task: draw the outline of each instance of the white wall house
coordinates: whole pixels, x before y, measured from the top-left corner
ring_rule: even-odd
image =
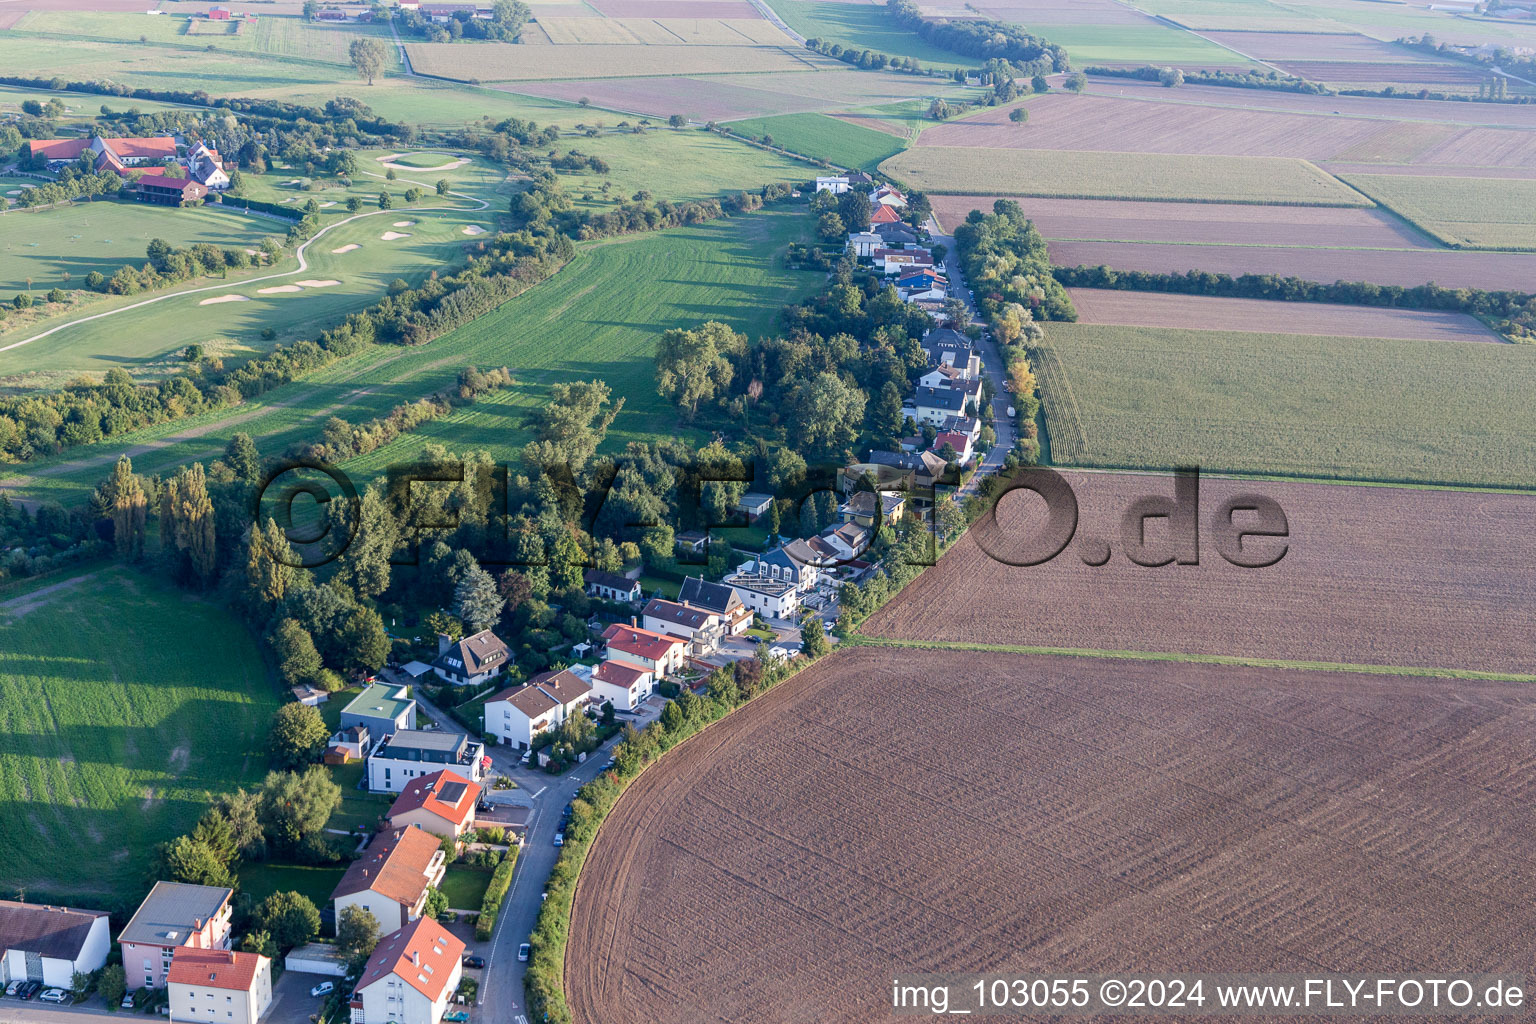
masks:
[[[773,578],[759,572],[743,571],[726,577],[723,582],[729,585],[746,607],[765,618],[787,620],[792,619],[800,609],[801,593],[791,580]]]
[[[646,629],[615,624],[609,627],[602,635],[606,645],[606,657],[652,672],[657,679],[663,679],[681,669],[684,663],[686,642],[679,637],[660,634]]]
[[[526,685],[506,689],[494,695],[484,703],[485,732],[498,736],[499,741],[522,750],[531,746],[540,735],[561,725],[573,714],[580,714],[591,697],[592,687],[583,679],[568,669],[534,678]]]
[[[104,966],[111,944],[109,917],[106,912],[81,910],[0,900],[0,987],[14,980],[38,981],[48,986],[70,988],[75,972],[89,973]]]
[[[615,661],[610,660],[602,663],[593,672],[591,683],[594,696],[613,705],[616,710],[633,711],[654,692],[654,676],[650,671]]]
[[[203,1022],[207,1024],[255,1024],[270,1006],[272,999],[271,961],[266,957],[255,953],[229,950],[209,950],[184,947],[176,949],[167,980],[171,1020],[178,1022]]]
[[[368,757],[366,771],[369,789],[374,792],[402,792],[410,782],[448,768],[474,783],[482,782],[486,765],[483,743],[470,739],[467,735],[436,730],[402,730],[397,732]]]
[[[460,981],[465,944],[431,918],[421,918],[382,938],[367,962],[349,1005],[351,1024],[439,1024]]]
[[[358,860],[352,862],[333,892],[332,898],[338,921],[345,907],[356,906],[369,910],[379,922],[381,934],[388,934],[420,918],[428,889],[440,884],[445,872],[445,859],[438,836],[418,828],[385,830],[377,834]]]
[[[850,184],[848,178],[843,176],[827,176],[825,177],[817,177],[815,182],[817,191],[829,191],[835,194],[845,193],[849,190]]]

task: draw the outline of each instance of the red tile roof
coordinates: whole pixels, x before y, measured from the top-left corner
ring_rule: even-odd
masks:
[[[33,140],[29,143],[32,156],[42,156],[49,160],[74,160],[91,145],[90,138]]]
[[[884,204],[878,204],[870,216],[871,225],[893,223],[899,223],[901,219],[894,209]]]
[[[603,634],[603,638],[610,648],[652,661],[659,661],[665,658],[673,646],[686,643],[680,638],[667,636],[643,629],[616,624],[609,627]]]
[[[467,946],[434,920],[423,916],[381,940],[370,957],[357,986],[358,991],[393,974],[435,1003],[453,980]]]
[[[626,688],[630,687],[647,675],[647,671],[623,663],[609,660],[600,664],[594,672],[594,679],[614,685]]]
[[[258,954],[240,951],[205,949],[179,945],[175,950],[167,978],[168,984],[174,984],[249,992],[265,957]]]
[[[440,838],[418,828],[381,831],[369,844],[362,857],[351,864],[333,892],[332,899],[371,890],[406,906],[413,906],[428,886],[427,872],[434,856],[439,850]]]
[[[420,809],[425,809],[447,821],[459,825],[465,825],[471,818],[483,787],[449,770],[442,770],[411,781],[393,803],[388,813],[389,818]]]
[[[122,160],[174,158],[177,154],[175,139],[171,137],[123,137],[102,139]]]
[[[930,449],[935,452],[939,452],[947,442],[957,453],[964,453],[969,442],[969,438],[964,434],[953,432],[939,433]]]

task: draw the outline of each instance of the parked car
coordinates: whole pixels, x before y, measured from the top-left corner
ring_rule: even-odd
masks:
[[[21,979],[17,979],[10,982],[5,989],[5,995],[13,997],[17,995],[20,988],[25,982]]]
[[[22,987],[18,994],[21,999],[26,1000],[31,1000],[43,987],[41,982],[33,981],[28,981]]]
[[[462,963],[464,967],[479,969],[485,968],[485,961],[483,957],[474,955],[464,956]]]
[[[40,994],[38,998],[44,1002],[63,1004],[69,1000],[70,996],[65,990],[58,988],[49,988]]]
[[[524,943],[519,946],[518,953],[518,960],[521,962],[526,962],[530,959],[531,947],[530,943]]]
[[[322,982],[310,989],[310,997],[319,997],[330,994],[334,991],[334,985],[331,981]]]
[[[456,1010],[445,1013],[442,1017],[442,1020],[451,1024],[461,1024],[468,1021],[469,1017],[469,1013],[464,1010]]]
[[[554,837],[553,844],[556,847],[563,847],[564,843],[564,837],[563,832],[557,832]]]
[[[134,992],[130,990],[125,994],[120,1003],[120,1008],[126,1009],[130,1009],[134,1008],[135,1002]]]

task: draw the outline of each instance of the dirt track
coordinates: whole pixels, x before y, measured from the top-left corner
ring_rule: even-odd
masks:
[[[1530,969],[1529,933],[1536,924],[1536,697],[1502,684],[979,653],[862,648],[840,653],[674,751],[633,785],[605,824],[582,873],[566,956],[566,987],[579,1024],[676,1024],[892,1020],[883,1007],[892,976],[916,972],[1028,971]]]

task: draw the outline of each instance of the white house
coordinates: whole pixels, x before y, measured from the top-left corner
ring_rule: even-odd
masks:
[[[433,670],[441,679],[454,685],[473,686],[481,685],[495,677],[512,662],[512,656],[505,643],[489,630],[484,630],[455,642],[445,634],[439,634],[438,654],[432,663]]]
[[[465,944],[431,918],[420,918],[382,938],[365,966],[349,1005],[351,1024],[439,1024],[461,980]]]
[[[654,597],[643,609],[641,626],[645,629],[658,634],[676,636],[693,642],[700,648],[708,650],[717,646],[724,635],[725,629],[720,617],[712,611]]]
[[[872,250],[871,254],[875,267],[888,276],[919,270],[934,270],[934,262],[930,251],[914,247],[895,249],[881,247]]]
[[[167,978],[170,1018],[179,1022],[207,1022],[211,1024],[255,1024],[272,1003],[271,962],[267,957],[249,952],[229,950],[208,950],[184,947],[176,949]]]
[[[855,522],[845,522],[828,528],[818,535],[835,549],[840,560],[850,560],[856,558],[867,548],[873,537],[873,533],[870,529]]]
[[[223,163],[217,150],[210,148],[200,141],[188,156],[188,166],[189,176],[211,190],[224,190],[230,187],[230,179],[223,167]]]
[[[679,602],[692,607],[704,609],[720,617],[728,635],[739,635],[751,627],[752,615],[730,587],[723,584],[705,581],[702,577],[689,577],[684,580],[679,593]]]
[[[941,453],[946,444],[955,450],[957,463],[963,465],[969,461],[974,453],[973,441],[971,437],[963,433],[955,432],[941,432],[937,436],[930,450],[936,453]]]
[[[829,191],[835,194],[843,194],[849,190],[850,184],[847,176],[829,176],[825,177],[816,177],[815,182],[816,191]]]
[[[939,363],[928,370],[918,379],[918,387],[939,388],[947,388],[967,379],[965,370],[946,363]]]
[[[591,683],[593,693],[599,700],[609,702],[618,710],[633,711],[651,695],[654,689],[654,676],[650,671],[617,661],[609,660],[600,664],[592,674]]]
[[[848,249],[856,257],[871,257],[876,250],[886,247],[886,243],[882,236],[873,232],[851,232],[848,236]]]
[[[748,570],[735,573],[726,577],[722,582],[730,587],[745,607],[766,618],[785,620],[792,619],[801,606],[800,592],[792,580],[771,577],[763,573]]]
[[[539,735],[564,723],[571,715],[580,714],[592,695],[593,687],[570,669],[534,677],[528,684],[503,690],[489,698],[484,705],[485,731],[498,737],[498,741],[524,749],[530,747]]]
[[[606,649],[606,658],[622,662],[650,672],[659,680],[683,668],[686,643],[682,638],[658,633],[642,628],[613,624],[603,633]]]
[[[905,197],[898,189],[888,184],[882,184],[873,193],[871,197],[873,203],[898,208],[903,208],[907,206],[907,201]]]
[[[484,744],[465,735],[437,730],[400,730],[375,749],[368,759],[366,771],[369,789],[375,792],[402,792],[411,781],[448,768],[472,782],[479,783],[483,778],[488,759],[484,757]]]
[[[758,555],[745,568],[773,579],[782,579],[793,583],[797,590],[803,594],[815,588],[820,578],[819,564],[828,559],[806,540],[792,540],[771,551]]]
[[[438,835],[416,828],[382,830],[370,842],[359,859],[351,863],[332,894],[337,920],[348,906],[365,908],[379,921],[380,931],[386,934],[404,927],[421,916],[428,889],[440,884],[445,872],[445,858]]]
[[[111,944],[109,917],[106,912],[7,901],[0,901],[0,988],[15,980],[38,981],[50,987],[70,988],[75,973],[87,974],[104,966]]]
[[[913,398],[913,418],[920,424],[932,424],[936,426],[952,416],[963,415],[969,402],[976,400],[965,391],[955,388],[918,387]]]
[[[610,601],[629,602],[638,601],[643,595],[643,589],[638,579],[631,579],[624,576],[598,569],[587,569],[584,573],[584,588],[587,595]]]

